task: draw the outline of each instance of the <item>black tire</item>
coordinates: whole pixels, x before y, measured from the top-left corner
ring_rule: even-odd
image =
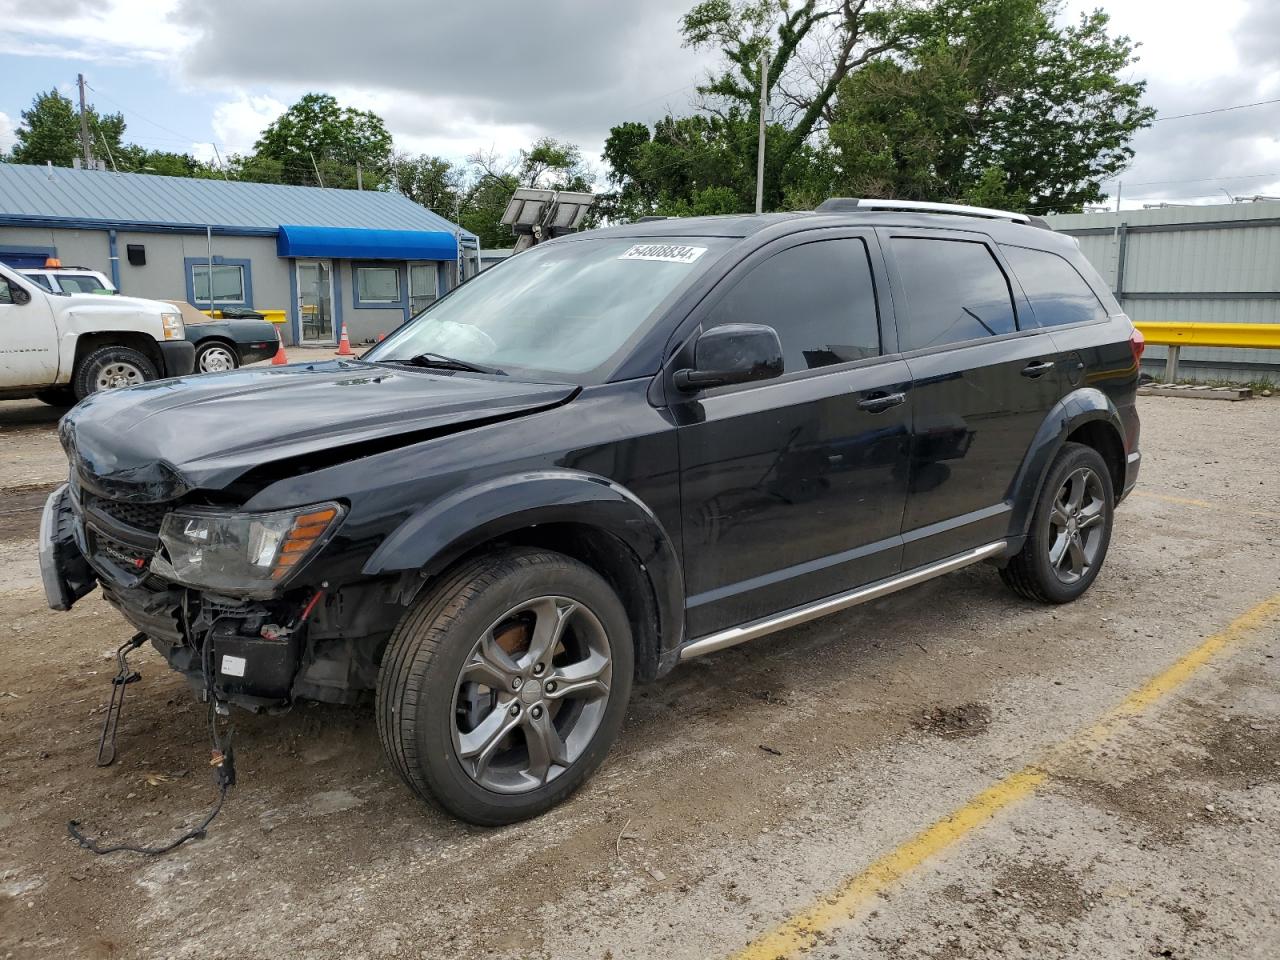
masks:
[[[618,597],[598,574],[574,559],[549,551],[513,548],[465,562],[447,574],[401,620],[387,646],[379,672],[376,713],[379,733],[386,755],[401,778],[420,797],[469,822],[484,826],[499,826],[538,815],[564,800],[600,766],[623,723],[634,670],[634,649],[629,621]],[[539,786],[519,792],[500,792],[482,785],[465,766],[455,745],[459,726],[460,684],[464,665],[474,662],[477,641],[520,604],[550,595],[580,603],[606,637],[611,663],[607,697],[578,756]],[[493,715],[501,711],[495,686]]]
[[[74,391],[70,386],[49,389],[41,391],[35,394],[36,399],[43,403],[54,407],[65,408],[73,406],[78,401]]]
[[[1022,548],[1001,571],[1002,580],[1015,592],[1026,599],[1044,603],[1062,604],[1075,600],[1087,591],[1100,572],[1108,549],[1114,521],[1115,496],[1109,471],[1103,457],[1093,448],[1077,443],[1066,443],[1051,465],[1038,499],[1026,540]],[[1100,519],[1087,529],[1084,525],[1086,510],[1077,508],[1075,521],[1060,527],[1055,519],[1063,515],[1054,508],[1063,502],[1061,496],[1069,478],[1087,476],[1090,502],[1099,504]],[[1074,566],[1069,554],[1072,535],[1081,542],[1081,556],[1087,560],[1078,574],[1061,568]],[[1065,536],[1068,544],[1060,554],[1061,560],[1056,563],[1050,554]]]
[[[93,351],[83,358],[74,371],[72,384],[76,398],[80,401],[90,394],[107,387],[98,383],[105,372],[115,366],[134,369],[141,378],[129,383],[150,381],[158,378],[158,372],[152,361],[140,351],[125,346],[106,346]]]
[[[197,347],[194,364],[194,373],[215,372],[205,369],[207,362],[215,355],[223,358],[227,366],[221,369],[231,370],[236,369],[241,365],[241,359],[237,350],[233,345],[221,340],[210,340],[202,343]]]

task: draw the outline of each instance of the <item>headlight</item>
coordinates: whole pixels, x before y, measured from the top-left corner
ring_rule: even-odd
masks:
[[[161,319],[162,327],[165,340],[179,340],[184,339],[185,335],[184,325],[179,313],[161,313]]]
[[[166,516],[159,535],[168,558],[158,555],[152,562],[153,571],[187,585],[238,596],[268,598],[314,553],[340,521],[345,509],[338,503],[328,502],[290,510],[267,513],[243,513],[209,509],[175,510]]]

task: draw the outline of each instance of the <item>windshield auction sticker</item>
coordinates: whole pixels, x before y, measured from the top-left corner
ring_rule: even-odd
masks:
[[[691,263],[695,261],[706,251],[706,247],[669,244],[635,244],[618,257],[623,260],[639,260],[681,263]]]

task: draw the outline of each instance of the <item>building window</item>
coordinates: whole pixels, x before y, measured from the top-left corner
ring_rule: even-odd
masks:
[[[400,289],[400,274],[397,266],[362,266],[356,268],[356,302],[362,304],[399,304],[401,300]]]
[[[218,303],[237,304],[245,304],[245,279],[243,266],[214,263],[213,268],[213,300]],[[210,303],[209,276],[209,264],[192,264],[192,297],[194,304]]]
[[[438,296],[437,264],[431,262],[413,263],[409,264],[410,310],[411,316],[415,316],[434,302]]]

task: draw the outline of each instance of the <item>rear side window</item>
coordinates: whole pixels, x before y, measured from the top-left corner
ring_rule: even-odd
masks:
[[[1017,328],[1009,281],[987,246],[981,242],[903,237],[892,237],[891,244],[906,297],[906,309],[899,312],[899,337],[902,351],[909,351],[1011,333]]]
[[[1002,245],[1001,249],[1030,301],[1037,321],[1042,326],[1053,326],[1105,319],[1108,315],[1107,310],[1079,272],[1064,258],[1049,252],[1019,247]]]
[[[53,292],[53,286],[48,276],[41,274],[28,274],[27,278],[43,288],[47,291]]]
[[[860,238],[815,241],[786,249],[751,269],[712,310],[703,327],[732,323],[753,323],[771,326],[777,331],[783,348],[785,374],[878,356],[881,351],[876,299],[867,247]]]

